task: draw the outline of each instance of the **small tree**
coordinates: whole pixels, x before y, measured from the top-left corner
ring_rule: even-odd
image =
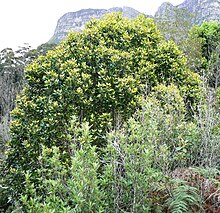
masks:
[[[210,86],[216,89],[219,87],[220,83],[219,65],[220,49],[220,22],[215,22],[211,21],[213,22],[206,22],[204,23],[200,26],[196,26],[192,28],[189,37],[189,41],[192,40],[196,40],[200,42],[201,55],[203,58],[197,68],[198,69],[205,71],[205,76],[208,80],[209,86]]]

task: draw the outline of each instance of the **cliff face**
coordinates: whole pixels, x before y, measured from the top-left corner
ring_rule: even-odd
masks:
[[[218,0],[186,0],[186,1],[179,5],[178,8],[185,8],[195,15],[195,24],[200,24],[204,22],[205,21],[212,21],[210,20],[220,21],[220,1]]]
[[[90,21],[93,18],[99,19],[103,17],[106,14],[114,12],[122,12],[124,16],[125,17],[130,18],[134,18],[140,14],[141,13],[137,11],[132,8],[128,7],[122,7],[124,8],[119,7],[115,7],[107,10],[105,9],[83,9],[79,11],[75,12],[70,12],[65,14],[59,19],[53,36],[50,40],[50,42],[53,42],[58,43],[63,40],[70,31],[76,31],[76,32],[80,31],[84,28],[86,23]]]
[[[155,17],[159,17],[158,16],[162,18],[165,18],[167,14],[167,13],[172,14],[173,10],[175,9],[175,5],[174,7],[171,3],[167,2],[164,2],[158,9],[155,15]]]
[[[192,13],[194,17],[192,25],[193,24],[200,24],[206,21],[207,22],[212,20],[216,21],[220,21],[220,1],[218,0],[185,0],[182,4],[175,6],[169,3],[163,3],[159,8],[155,15],[155,17],[159,17],[163,18],[167,11],[170,15],[170,11],[175,10],[181,9],[185,9],[191,13]]]
[[[220,21],[220,0],[185,0],[182,4],[175,6],[168,2],[163,3],[158,9],[158,10],[155,14],[155,18],[163,19],[167,21],[174,22],[176,17],[178,16],[178,11],[182,11],[186,10],[185,17],[183,12],[180,12],[184,18],[184,19],[189,21],[192,25],[196,24],[200,24],[206,21],[212,21],[210,20]],[[59,19],[53,36],[50,40],[50,42],[58,43],[64,39],[70,31],[81,31],[85,26],[85,24],[93,18],[99,19],[102,18],[105,14],[113,12],[122,12],[124,16],[130,18],[134,18],[141,13],[132,8],[128,7],[116,7],[109,9],[83,9],[79,11],[75,12],[70,12],[65,14]],[[192,16],[188,14],[192,14]]]

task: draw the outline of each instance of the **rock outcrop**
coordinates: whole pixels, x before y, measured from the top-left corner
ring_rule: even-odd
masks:
[[[165,14],[171,14],[171,11],[177,10],[184,9],[191,13],[194,16],[192,25],[193,24],[200,24],[204,22],[207,22],[212,20],[216,21],[220,21],[220,1],[218,0],[185,0],[182,4],[175,6],[174,6],[170,3],[164,3],[159,7],[157,13],[156,11],[155,17],[159,17],[163,18]]]
[[[210,20],[220,21],[220,0],[185,0],[182,4],[175,6],[168,2],[163,3],[158,9],[155,14],[155,18],[165,19],[166,21],[175,22],[175,16],[178,16],[178,11],[182,11],[180,13],[183,18],[191,23],[191,25],[204,23],[202,22],[207,21],[212,21]],[[130,19],[134,18],[141,13],[136,10],[129,7],[116,7],[109,9],[83,9],[76,12],[70,12],[65,14],[59,19],[53,36],[49,42],[58,43],[64,39],[70,31],[81,31],[89,21],[93,18],[99,19],[103,17],[105,14],[115,12],[122,12],[124,16],[130,18]],[[184,16],[184,12],[183,14],[184,9],[186,12]]]
[[[75,12],[70,12],[65,14],[59,19],[53,36],[50,40],[50,42],[53,42],[58,43],[64,39],[70,31],[77,31],[75,32],[81,31],[90,20],[94,18],[99,19],[103,17],[106,14],[114,12],[122,12],[124,17],[130,18],[131,19],[136,17],[141,13],[136,10],[132,8],[128,7],[113,7],[115,8],[107,9],[83,9],[79,11]]]

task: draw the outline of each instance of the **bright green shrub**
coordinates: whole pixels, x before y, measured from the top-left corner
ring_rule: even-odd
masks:
[[[193,106],[198,101],[200,93],[200,77],[186,69],[186,59],[173,42],[165,43],[162,39],[152,19],[141,16],[133,20],[124,19],[121,14],[112,14],[99,21],[91,21],[83,32],[70,34],[67,40],[54,50],[49,52],[45,56],[41,56],[32,63],[26,70],[27,85],[17,102],[17,106],[13,113],[13,121],[11,125],[11,140],[8,145],[9,148],[3,170],[12,191],[13,197],[19,197],[19,193],[23,191],[24,174],[30,170],[36,183],[38,175],[36,171],[40,168],[41,164],[39,157],[42,151],[42,146],[50,148],[54,146],[59,147],[63,162],[70,158],[70,146],[73,142],[69,137],[69,127],[71,123],[71,118],[74,114],[80,122],[87,121],[91,127],[92,142],[100,147],[105,145],[104,135],[109,126],[116,127],[118,116],[123,121],[127,120],[141,104],[143,93],[148,93],[159,84],[169,85],[174,84],[179,90],[184,102]]]
[[[40,178],[41,185],[34,185],[33,180],[30,179],[31,174],[26,172],[25,179],[25,191],[20,200],[20,204],[23,210],[29,212],[34,212],[38,213],[45,212],[92,212],[101,212],[103,208],[102,198],[104,194],[100,190],[98,185],[99,183],[97,169],[98,171],[99,165],[97,155],[94,147],[85,146],[75,151],[71,160],[72,166],[68,169],[63,165],[59,155],[59,150],[56,146],[51,149],[47,148],[43,148],[42,159],[45,167],[38,170],[38,174]]]
[[[217,102],[220,107],[220,86],[217,90]]]
[[[102,212],[103,207],[104,205],[102,201],[104,194],[99,187],[98,170],[100,166],[95,148],[90,146],[90,132],[88,123],[83,123],[82,127],[75,128],[77,124],[73,119],[71,128],[73,133],[75,134],[69,135],[75,143],[72,144],[70,149],[71,155],[68,164],[64,163],[62,158],[61,151],[58,147],[46,148],[48,147],[43,147],[39,159],[41,166],[37,171],[37,174],[39,183],[36,184],[32,173],[28,171],[25,174],[25,189],[20,200],[20,205],[25,212],[34,212],[38,213],[45,212],[97,212]]]
[[[148,141],[153,146],[154,156],[154,160],[153,161],[157,168],[160,168],[163,172],[167,174],[174,169],[178,167],[201,166],[218,167],[219,163],[220,150],[220,146],[219,142],[220,138],[219,124],[220,118],[219,113],[214,106],[211,106],[207,103],[205,103],[198,105],[198,113],[194,116],[193,120],[189,120],[184,116],[185,114],[183,103],[179,95],[177,88],[170,86],[166,87],[162,85],[159,85],[150,96],[152,97],[147,97],[145,102],[143,102],[142,107],[133,117],[141,124],[144,132],[150,137]],[[177,101],[170,102],[172,99]]]
[[[168,97],[172,94],[165,92],[163,98],[159,97],[158,96],[160,93],[159,89],[156,93],[152,93],[156,96],[148,98],[143,102],[142,107],[135,115],[135,118],[139,124],[140,123],[142,131],[145,132],[146,137],[147,137],[146,141],[152,146],[153,154],[152,160],[154,163],[155,168],[159,168],[166,174],[176,167],[187,166],[191,158],[191,153],[193,149],[193,145],[197,142],[198,136],[197,130],[195,125],[191,122],[187,122],[184,117],[184,110],[182,113],[181,110],[182,106],[178,107],[170,103]],[[161,99],[162,103],[157,99]],[[167,90],[161,90],[163,92]],[[175,97],[174,93],[172,96]],[[161,88],[164,89],[162,85]]]

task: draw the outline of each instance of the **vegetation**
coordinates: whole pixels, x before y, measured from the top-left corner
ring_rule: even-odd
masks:
[[[208,23],[204,23],[200,26],[196,26],[192,28],[191,32],[190,39],[197,39],[197,42],[200,41],[201,51],[201,55],[203,58],[203,63],[200,64],[200,70],[203,70],[204,74],[207,75],[207,79],[210,87],[217,89],[220,85],[219,63],[220,47],[220,22],[210,22]]]
[[[7,212],[123,212],[218,212],[220,160],[220,143],[219,88],[211,87],[208,75],[200,76],[199,66],[191,71],[185,56],[173,41],[165,41],[158,30],[152,19],[141,16],[133,20],[124,19],[121,14],[116,13],[107,16],[100,21],[92,20],[83,32],[70,34],[67,40],[53,50],[46,53],[44,44],[41,50],[26,51],[26,59],[30,59],[25,71],[25,87],[17,99],[16,106],[12,113],[13,118],[10,129],[11,134],[1,166],[0,190],[0,210]],[[212,56],[206,60],[211,64],[219,63],[215,46],[219,42],[218,38],[212,46]],[[202,67],[204,60],[197,59],[197,54],[187,54],[188,59],[192,55]],[[191,41],[201,40],[198,32]],[[205,56],[201,45],[201,57]],[[192,29],[199,32],[199,27]],[[196,44],[205,45],[204,41]],[[220,71],[215,67],[215,73]],[[211,30],[211,34],[217,35]],[[216,60],[211,60],[215,56]]]
[[[9,139],[9,125],[11,118],[10,112],[14,109],[15,105],[15,100],[17,96],[21,91],[25,85],[24,74],[24,67],[32,62],[36,58],[41,54],[45,54],[49,49],[52,49],[56,46],[53,44],[44,44],[40,45],[37,49],[33,49],[27,44],[24,46],[19,48],[18,50],[14,51],[10,48],[3,49],[0,53],[0,151],[0,155],[4,155],[3,154],[5,148],[5,144]]]

